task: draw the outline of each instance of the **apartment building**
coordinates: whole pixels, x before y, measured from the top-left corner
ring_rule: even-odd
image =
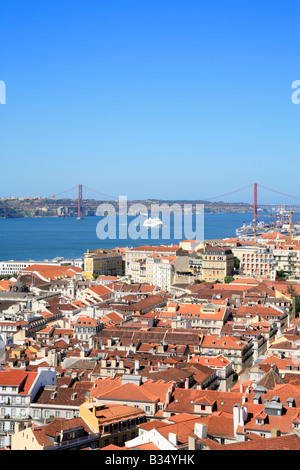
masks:
[[[16,427],[16,431],[12,438],[11,450],[16,451],[20,450],[24,451],[29,450],[72,450],[99,449],[99,434],[94,432],[82,418],[77,417],[71,419],[65,420],[57,418],[45,425],[37,426],[31,424],[18,423]]]
[[[28,261],[9,260],[11,261],[1,261],[0,264],[0,275],[9,275],[11,276],[15,274],[19,274],[22,269],[26,268],[32,264],[32,262]]]
[[[229,309],[227,306],[225,300],[223,303],[226,305],[222,305],[222,301],[219,301],[221,305],[216,302],[198,303],[193,304],[181,302],[177,307],[175,319],[171,321],[171,326],[175,328],[183,327],[184,321],[187,320],[186,328],[197,328],[212,334],[219,334],[221,331],[224,324],[227,320],[229,315]]]
[[[273,250],[274,263],[273,264],[274,269],[272,279],[275,280],[277,270],[278,271],[284,271],[287,276],[289,280],[300,280],[300,246],[282,246],[284,247],[277,248]]]
[[[96,400],[92,401],[86,402],[80,406],[80,415],[83,419],[91,428],[94,432],[99,434],[99,448],[105,447],[111,444],[113,445],[120,446],[124,445],[126,441],[135,438],[138,434],[138,426],[146,421],[146,413],[135,405],[125,405],[117,403],[107,404],[109,403],[101,403]]]
[[[55,385],[56,381],[56,373],[55,368],[47,367],[40,367],[37,372],[30,372],[23,370],[12,369],[8,371],[0,370],[0,447],[10,446],[11,442],[11,437],[14,433],[16,423],[20,422],[24,423],[32,419],[30,406],[32,402],[42,386],[47,385]]]
[[[176,281],[176,277],[185,273],[189,272],[189,256],[162,256],[154,255],[148,257],[146,263],[146,269],[149,273],[148,278],[150,278],[152,272],[152,284],[166,291],[170,291],[172,286]]]
[[[82,268],[82,259],[70,259],[66,260],[62,258],[57,259],[59,260],[47,261],[39,261],[27,260],[14,260],[0,261],[0,275],[9,275],[11,276],[15,274],[19,274],[23,270],[34,264],[46,266],[58,266],[56,265],[72,266]]]
[[[89,396],[89,390],[67,386],[47,385],[40,389],[39,394],[35,397],[30,406],[30,413],[35,421],[43,423],[52,417],[63,419],[69,419],[79,417],[79,411],[81,404],[87,400]],[[69,377],[70,381],[71,377]]]
[[[231,249],[223,247],[207,245],[202,256],[202,272],[201,274],[202,280],[209,282],[214,282],[218,281],[223,282],[226,276],[232,276],[234,269],[234,255]]]
[[[125,271],[126,275],[131,276],[135,282],[148,283],[158,286],[162,289],[169,290],[174,282],[175,276],[180,274],[189,272],[189,253],[176,245],[172,245],[170,246],[145,246],[128,249],[125,255]]]
[[[132,277],[135,282],[146,283],[152,283],[153,273],[153,262],[149,262],[148,258],[156,255],[165,256],[177,256],[185,251],[177,245],[173,245],[167,246],[162,245],[160,246],[143,246],[127,249],[125,253],[125,274]]]
[[[253,339],[251,338],[241,339],[233,335],[227,336],[210,334],[203,336],[200,346],[201,355],[214,356],[222,355],[227,359],[232,362],[234,370],[238,373],[244,368],[252,365],[253,359]]]
[[[99,331],[103,328],[103,324],[98,320],[89,316],[85,315],[80,315],[76,320],[75,324],[74,325],[74,333],[73,337],[78,340],[87,341]]]
[[[249,246],[243,246],[239,247],[232,248],[233,254],[240,260],[240,264],[239,268],[240,274],[251,276],[257,276],[265,278],[272,278],[272,275],[274,267],[274,259],[273,252],[270,248]]]
[[[222,355],[214,356],[203,356],[195,355],[189,358],[189,364],[200,364],[210,368],[211,369],[216,371],[217,378],[218,384],[218,390],[223,391],[229,391],[233,384],[233,371],[232,362],[223,356]]]
[[[91,279],[95,275],[101,275],[118,276],[123,274],[122,255],[117,252],[113,250],[103,249],[97,249],[93,250],[88,250],[84,255],[84,274],[87,279]]]
[[[112,403],[138,407],[141,410],[148,416],[153,416],[159,411],[164,409],[169,402],[174,386],[174,382],[165,382],[161,380],[156,382],[149,379],[144,381],[140,375],[133,374],[115,378],[96,379],[93,387],[91,391],[91,397],[96,398],[99,403],[105,404]]]

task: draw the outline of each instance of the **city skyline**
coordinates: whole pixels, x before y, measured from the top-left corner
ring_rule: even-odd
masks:
[[[0,449],[10,452],[42,450],[92,450],[99,463],[136,466],[140,464],[200,464],[203,450],[300,450],[300,195],[297,174],[300,101],[300,81],[297,48],[300,38],[298,5],[293,0],[152,0],[147,2],[139,0],[0,0],[0,156],[1,160],[0,225]]]

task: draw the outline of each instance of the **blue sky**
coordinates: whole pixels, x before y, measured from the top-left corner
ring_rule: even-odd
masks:
[[[106,0],[0,0],[0,79],[6,83],[6,105],[0,105],[0,141],[1,177],[0,196],[51,196],[80,183],[103,193],[137,198],[198,199],[212,197],[246,186],[254,182],[300,197],[299,184],[299,140],[300,106],[292,103],[292,81],[300,79],[299,61],[300,21],[299,5],[296,1],[188,0]],[[259,203],[300,202],[259,188]],[[226,197],[226,201],[252,201],[252,188]],[[84,197],[99,196],[86,190]]]

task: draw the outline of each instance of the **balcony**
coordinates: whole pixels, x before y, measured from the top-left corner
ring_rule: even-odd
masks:
[[[99,433],[91,435],[79,437],[77,438],[61,442],[54,442],[52,446],[46,446],[42,449],[47,450],[57,450],[64,449],[68,447],[71,447],[79,445],[84,444],[88,445],[91,441],[98,441],[99,443],[99,437],[100,437]]]
[[[0,420],[4,420],[19,421],[27,421],[32,419],[33,418],[29,415],[24,416],[20,415],[13,416],[10,414],[0,415]]]

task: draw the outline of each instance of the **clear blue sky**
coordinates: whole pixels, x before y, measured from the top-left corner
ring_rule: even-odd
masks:
[[[104,193],[139,198],[200,199],[219,195],[255,182],[299,197],[299,142],[300,106],[292,103],[292,81],[300,79],[300,9],[297,1],[189,0],[0,0],[0,79],[6,82],[6,105],[0,105],[0,141],[1,179],[0,196],[50,196],[81,183]],[[300,202],[259,189],[259,202]],[[225,198],[229,201],[252,201],[252,189]],[[91,197],[96,195],[86,192],[84,196]]]

